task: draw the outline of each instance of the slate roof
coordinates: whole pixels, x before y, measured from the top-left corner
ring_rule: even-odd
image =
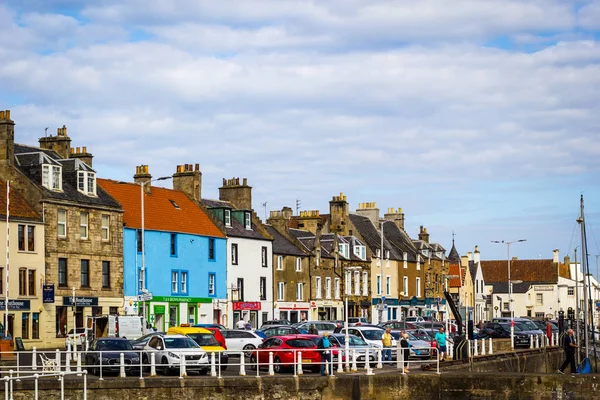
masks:
[[[411,239],[405,231],[399,228],[394,222],[384,224],[384,236],[396,249],[399,255],[402,255],[405,251],[407,254],[407,261],[416,262],[417,250],[413,243]]]
[[[532,285],[536,284],[545,283],[543,282],[524,282],[520,283],[513,283],[513,287],[512,292],[515,293],[526,293]],[[509,293],[508,282],[491,282],[492,290],[492,295],[502,293]]]
[[[52,200],[67,201],[85,205],[98,206],[102,206],[121,209],[121,205],[97,184],[96,196],[89,196],[77,190],[77,182],[75,170],[71,165],[74,165],[75,160],[63,160],[53,151],[25,145],[15,144],[15,166],[37,186],[42,190],[44,200]],[[41,170],[41,161],[49,158],[41,158],[39,154],[44,154],[52,160],[51,164],[63,166],[62,177],[62,191],[56,191],[48,189],[42,185]]]
[[[377,250],[380,250],[381,246],[381,236],[379,231],[369,218],[358,214],[354,214],[350,213],[349,217],[352,223],[362,238],[373,254],[376,254]],[[402,255],[398,251],[396,247],[392,245],[385,235],[385,225],[389,224],[393,224],[395,225],[393,221],[384,221],[384,235],[383,237],[384,241],[383,245],[384,249],[390,252],[389,258],[393,260],[403,260]]]
[[[449,262],[455,264],[459,264],[461,263],[461,259],[459,254],[455,246],[454,241],[453,239],[452,247],[448,256],[448,258],[447,258]]]
[[[18,220],[42,222],[42,217],[32,208],[28,204],[23,197],[14,187],[10,189],[10,195],[9,220]],[[5,222],[6,218],[6,214],[7,186],[6,181],[0,179],[0,216]]]
[[[449,266],[449,270],[448,275],[454,275],[458,277],[456,278],[449,278],[448,283],[449,287],[461,287],[462,285],[462,275],[461,268],[459,264],[450,264]]]
[[[558,283],[558,265],[551,259],[517,260],[514,259],[510,261],[511,275],[511,280],[521,280],[524,282],[553,283]],[[508,260],[494,260],[492,261],[480,261],[485,283],[504,282],[508,280]]]
[[[151,187],[151,194],[146,195],[144,199],[145,217],[144,221],[146,230],[151,230],[186,233],[206,236],[223,238],[224,236],[219,228],[215,225],[207,214],[183,192],[159,187]],[[125,211],[123,218],[126,227],[137,229],[141,227],[141,207],[140,188],[138,184],[105,179],[97,179],[98,185],[120,201]]]
[[[235,209],[235,207],[229,202],[220,200],[208,199],[201,199],[202,204],[206,207],[209,208],[224,208]]]
[[[307,254],[295,245],[290,241],[276,229],[272,226],[266,224],[266,228],[270,234],[273,238],[272,247],[274,255],[275,254],[289,255],[296,256],[307,256]]]
[[[231,226],[226,226],[219,222],[221,226],[225,229],[227,236],[261,240],[271,240],[266,238],[256,230],[256,225],[252,220],[251,225],[251,229],[246,229],[245,226],[232,216],[230,220],[231,222]],[[220,208],[236,210],[236,209],[230,202],[211,199],[201,199],[202,204],[207,208]],[[250,210],[242,210],[246,212]]]

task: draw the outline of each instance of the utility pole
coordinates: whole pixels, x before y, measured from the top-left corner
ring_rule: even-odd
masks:
[[[299,209],[301,204],[301,200],[300,199],[296,199],[296,215],[299,215]]]

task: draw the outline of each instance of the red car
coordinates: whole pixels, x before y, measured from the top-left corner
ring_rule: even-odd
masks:
[[[273,351],[273,366],[276,373],[283,372],[284,370],[293,368],[295,361],[296,352],[302,351],[302,357],[303,367],[311,369],[314,372],[318,372],[320,368],[321,357],[316,345],[311,338],[316,335],[289,335],[285,336],[276,336],[268,338],[251,354],[250,363],[251,368],[256,368],[257,360],[260,364],[259,367],[268,368],[269,358],[269,353]]]

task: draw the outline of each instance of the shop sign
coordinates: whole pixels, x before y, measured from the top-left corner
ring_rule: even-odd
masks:
[[[55,297],[54,284],[46,284],[44,285],[43,286],[43,303],[54,303],[55,301]]]
[[[10,300],[9,298],[8,303],[8,309],[11,310],[30,310],[30,300]],[[5,309],[5,300],[0,300],[0,309],[3,310]]]
[[[165,314],[165,305],[154,305],[154,314]]]
[[[208,298],[187,297],[181,296],[153,296],[152,301],[155,302],[181,303],[212,303],[212,299]]]
[[[261,302],[243,302],[239,301],[237,302],[233,302],[233,310],[236,311],[246,311],[248,310],[253,311],[257,311],[261,310]]]
[[[80,307],[85,307],[98,306],[98,297],[83,297],[76,296],[75,299],[75,306]],[[64,296],[63,299],[63,305],[66,306],[73,306],[73,297],[71,296]]]
[[[551,285],[534,285],[534,291],[553,291],[554,289],[555,288]]]

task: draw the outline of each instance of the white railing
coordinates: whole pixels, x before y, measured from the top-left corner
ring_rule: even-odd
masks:
[[[34,380],[34,399],[39,400],[39,378],[57,377],[60,382],[61,400],[65,398],[64,394],[65,390],[64,385],[64,377],[70,375],[83,376],[83,400],[87,400],[87,371],[83,371],[80,373],[76,372],[62,372],[42,374],[35,373],[32,375],[26,375],[14,376],[14,370],[9,370],[10,376],[3,376],[4,384],[5,400],[13,400],[14,398],[13,382],[18,381],[32,379]]]

